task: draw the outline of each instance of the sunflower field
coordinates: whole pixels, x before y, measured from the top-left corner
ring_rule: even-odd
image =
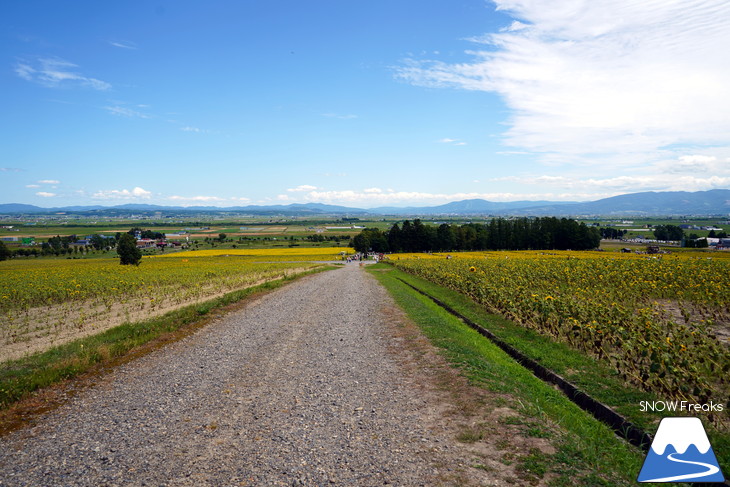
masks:
[[[54,345],[78,336],[94,333],[123,322],[141,319],[189,304],[198,302],[233,291],[308,270],[321,265],[314,262],[302,262],[299,257],[280,255],[272,262],[255,262],[248,258],[232,257],[180,252],[176,258],[146,257],[140,266],[119,265],[119,259],[60,260],[56,259],[14,259],[0,263],[0,361],[18,357],[19,350],[34,351],[40,349],[33,343],[43,341]]]
[[[611,364],[626,381],[670,398],[700,402],[727,400],[730,374],[730,285],[730,259],[708,258],[707,254],[667,255],[658,256],[589,252],[525,252],[491,252],[456,254],[415,254],[390,256],[390,262],[400,269],[465,294],[484,307]]]

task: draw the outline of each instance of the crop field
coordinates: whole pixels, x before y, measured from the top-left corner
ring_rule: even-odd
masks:
[[[625,381],[665,397],[696,402],[726,401],[730,375],[730,292],[727,279],[730,274],[730,258],[708,258],[708,254],[687,253],[657,256],[611,253],[581,252],[526,252],[477,252],[458,254],[416,254],[390,256],[390,262],[400,269],[465,294],[484,307],[611,364]]]
[[[252,262],[252,258],[227,257],[208,250],[174,254],[175,258],[147,257],[138,267],[119,265],[119,260],[102,258],[77,260],[41,259],[25,260],[15,259],[0,263],[0,362],[13,359],[82,337],[97,333],[122,323],[150,317],[183,306],[203,301],[233,291],[314,268],[319,265],[289,251],[281,251],[272,258],[266,257],[267,263]]]
[[[155,258],[191,258],[220,256],[233,257],[242,257],[250,261],[325,261],[342,260],[343,253],[348,254],[354,253],[354,249],[346,247],[302,247],[300,248],[270,248],[248,249],[212,249],[185,251],[160,255]]]

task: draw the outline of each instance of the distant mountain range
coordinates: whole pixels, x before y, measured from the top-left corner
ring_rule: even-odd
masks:
[[[76,206],[48,208],[22,204],[0,204],[0,214],[41,214],[68,213],[94,215],[119,215],[148,214],[157,212],[181,214],[200,213],[232,213],[277,216],[318,216],[339,215],[362,216],[373,215],[414,216],[467,216],[471,215],[498,216],[612,216],[640,217],[645,216],[730,216],[730,190],[718,189],[698,192],[647,192],[628,194],[587,202],[560,202],[538,201],[494,202],[478,199],[474,199],[452,202],[443,205],[426,207],[385,207],[364,209],[315,203],[261,206],[256,205],[229,207],[199,206],[189,207],[130,204],[114,206]]]

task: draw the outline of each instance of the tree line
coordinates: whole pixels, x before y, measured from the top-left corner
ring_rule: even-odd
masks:
[[[545,217],[541,218],[494,219],[485,224],[471,223],[460,225],[442,223],[438,226],[426,225],[419,219],[404,221],[401,226],[397,223],[385,231],[375,228],[367,228],[352,239],[351,245],[357,252],[378,252],[470,251],[477,250],[586,250],[597,248],[600,244],[601,234],[598,229],[566,218]]]

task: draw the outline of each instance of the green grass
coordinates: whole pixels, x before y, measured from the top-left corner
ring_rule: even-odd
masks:
[[[602,378],[594,369],[596,365],[590,359],[533,334],[501,318],[486,313],[465,297],[404,273],[385,264],[370,267],[374,275],[390,292],[398,304],[442,352],[452,365],[459,368],[472,383],[491,391],[514,398],[515,407],[523,417],[506,419],[511,424],[523,423],[523,433],[528,436],[549,437],[558,451],[553,456],[533,451],[525,456],[510,458],[529,482],[548,473],[554,476],[550,485],[634,485],[644,458],[644,453],[620,439],[606,426],[572,403],[561,393],[538,379],[486,339],[429,299],[417,293],[396,278],[402,278],[447,303],[472,320],[484,325],[503,339],[530,356],[540,359],[541,363],[583,385]],[[598,387],[602,392],[600,400],[616,395],[627,408],[631,403],[638,410],[638,400],[648,400],[647,395],[621,388],[615,392],[616,382],[600,382]],[[651,418],[647,417],[643,419],[647,424]]]
[[[257,286],[235,291],[206,302],[184,307],[145,321],[123,324],[96,335],[89,336],[21,359],[0,363],[0,409],[6,408],[37,390],[77,376],[98,365],[110,364],[133,355],[142,346],[158,339],[164,342],[183,336],[185,331],[191,332],[207,322],[208,315],[254,294],[275,289],[290,281],[305,275],[335,268],[330,266],[323,266],[309,271],[264,283]]]

